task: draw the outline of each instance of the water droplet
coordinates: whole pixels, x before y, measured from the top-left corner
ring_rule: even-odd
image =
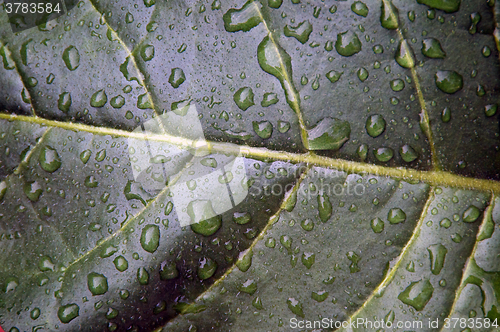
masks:
[[[449,71],[439,71],[435,74],[435,78],[436,86],[442,91],[449,94],[452,94],[462,89],[463,85],[463,80],[462,76],[455,71]]]
[[[320,86],[319,79],[320,81],[320,75],[316,75],[316,76],[313,81],[311,85],[312,89],[314,90],[318,90]]]
[[[282,5],[283,0],[269,0],[268,3],[269,7],[277,9],[278,8]]]
[[[58,109],[66,113],[68,112],[70,108],[72,103],[71,94],[68,92],[64,92],[60,94],[58,100]]]
[[[484,57],[489,57],[491,54],[491,50],[488,46],[484,46],[481,52]]]
[[[351,10],[356,14],[360,16],[366,17],[368,15],[369,11],[369,10],[366,4],[360,1],[355,1],[351,6]]]
[[[462,217],[464,222],[471,223],[477,220],[479,217],[481,213],[481,211],[476,207],[472,205],[466,210],[465,210]]]
[[[106,313],[105,315],[107,319],[113,319],[117,317],[119,313],[119,311],[115,309],[110,307]]]
[[[140,285],[145,285],[149,284],[149,274],[144,267],[140,267],[137,271],[137,279]]]
[[[236,211],[233,215],[233,220],[236,224],[243,225],[248,223],[251,221],[251,217],[250,213],[246,212],[241,213],[237,212]]]
[[[327,222],[330,218],[332,214],[332,205],[329,199],[329,196],[325,193],[322,194],[317,196],[317,200],[318,206],[319,217],[322,222]]]
[[[381,11],[380,20],[382,27],[386,28],[387,29],[397,29],[399,26],[398,20],[399,18],[399,12],[397,8],[393,5],[391,1],[382,1],[381,7]]]
[[[443,109],[441,116],[442,121],[445,123],[449,122],[451,119],[451,110],[447,107]]]
[[[45,146],[42,150],[39,156],[39,161],[41,168],[47,172],[52,173],[59,169],[62,163],[59,155],[56,150],[49,146]]]
[[[76,70],[79,67],[80,63],[80,55],[78,50],[75,46],[71,45],[65,49],[62,56],[64,62],[69,70],[72,71]]]
[[[144,94],[139,95],[137,101],[137,107],[140,109],[153,109],[153,105],[150,97],[148,93],[144,93]]]
[[[224,26],[226,31],[230,32],[243,31],[248,31],[261,23],[262,19],[260,14],[261,6],[262,6],[259,2],[249,1],[248,0],[242,8],[238,9],[233,8],[228,10],[223,16]]]
[[[326,75],[327,78],[329,79],[331,83],[334,83],[338,81],[341,77],[343,73],[335,70],[330,70]]]
[[[107,96],[103,88],[93,94],[91,98],[90,105],[93,107],[99,108],[104,106],[107,102]]]
[[[182,69],[180,68],[173,68],[169,77],[169,82],[174,88],[178,88],[186,79],[185,75]]]
[[[200,279],[205,280],[213,276],[216,271],[218,266],[216,262],[213,260],[209,258],[201,258],[199,262],[198,271],[197,269],[197,274]]]
[[[110,105],[114,108],[118,109],[124,106],[125,102],[125,98],[121,95],[120,95],[113,97],[110,102]]]
[[[398,299],[404,303],[413,307],[418,311],[422,311],[432,296],[434,289],[431,283],[426,279],[411,283],[404,291],[399,294]]]
[[[179,275],[176,265],[174,262],[168,262],[164,261],[161,265],[160,270],[160,279],[163,280],[169,280],[177,278]]]
[[[346,253],[347,258],[351,261],[350,268],[350,273],[355,273],[360,271],[360,269],[358,265],[358,263],[361,259],[361,257],[359,255],[352,251],[348,251],[350,252]]]
[[[402,146],[399,151],[402,158],[405,162],[412,162],[418,158],[418,154],[416,152],[409,144]]]
[[[271,137],[273,131],[273,127],[271,123],[269,121],[265,121],[257,122],[259,121],[254,121],[252,122],[254,131],[260,138],[265,139],[267,139]]]
[[[486,116],[489,117],[490,117],[496,114],[498,108],[498,104],[492,104],[490,105],[486,105],[484,111]]]
[[[375,54],[379,54],[383,53],[384,50],[382,45],[378,44],[378,45],[373,46],[373,50]]]
[[[153,59],[155,54],[155,49],[153,45],[146,45],[148,44],[141,46],[140,54],[143,60],[145,61],[149,61]]]
[[[300,23],[296,26],[295,27],[288,25],[287,24],[284,28],[284,35],[288,37],[292,37],[296,38],[299,42],[303,44],[307,42],[312,31],[313,31],[313,27],[310,22],[307,20]]]
[[[368,145],[366,144],[361,144],[356,151],[360,159],[363,161],[367,158],[368,150]]]
[[[6,181],[1,181],[0,184],[0,201],[2,201],[7,191],[8,187]]]
[[[415,65],[415,58],[413,50],[409,44],[406,40],[402,40],[399,44],[395,57],[396,62],[401,66],[405,68],[413,68]]]
[[[212,206],[212,202],[208,200],[197,200],[189,202],[187,209],[187,212],[191,219],[191,228],[195,233],[207,236],[213,235],[220,228],[222,224],[222,220],[221,216],[216,214]]]
[[[442,48],[441,44],[440,44],[439,40],[438,40],[434,38],[427,38],[429,39],[424,39],[422,42],[422,54],[430,58],[438,58],[442,59],[446,57],[446,54]]]
[[[324,47],[327,52],[328,50],[328,52],[333,50],[333,43],[332,41],[328,41],[325,43],[325,47]]]
[[[460,7],[461,0],[417,0],[418,4],[423,4],[428,6],[431,8],[442,10],[448,13],[452,13],[458,11]]]
[[[100,256],[102,258],[106,258],[111,256],[118,251],[118,248],[115,246],[111,244],[106,244],[101,251]]]
[[[115,267],[118,271],[123,272],[128,269],[128,262],[124,257],[120,255],[121,256],[116,257],[113,262],[115,266]]]
[[[369,136],[374,137],[374,138],[380,136],[385,130],[386,126],[386,122],[382,116],[377,114],[376,115],[372,115],[367,119],[366,123],[365,128]]]
[[[398,92],[404,89],[405,85],[404,81],[401,79],[395,79],[390,82],[390,86],[393,91]]]
[[[238,288],[241,292],[248,293],[246,294],[253,295],[256,291],[257,289],[257,285],[255,281],[250,279],[247,279],[244,283],[240,284]]]
[[[333,118],[327,117],[323,119],[312,128],[307,131],[308,135],[308,146],[309,150],[339,150],[345,142],[349,140],[351,131],[349,122]]]
[[[140,241],[142,248],[146,251],[152,253],[154,253],[157,249],[159,245],[160,237],[160,231],[158,226],[156,225],[146,225],[142,230]]]
[[[297,300],[294,298],[288,298],[287,301],[287,305],[290,311],[296,315],[300,317],[305,318],[305,315],[304,315],[302,303],[301,303]]]
[[[376,233],[381,233],[384,229],[384,223],[381,219],[377,217],[377,218],[372,219],[370,223],[372,230]]]
[[[236,265],[240,271],[245,272],[251,267],[253,255],[253,251],[250,249],[240,253],[238,260],[237,259]]]
[[[369,73],[365,68],[361,68],[357,71],[357,75],[360,81],[363,82],[368,78],[369,74]]]
[[[30,315],[31,319],[35,320],[39,318],[40,314],[41,313],[39,308],[34,308],[30,313]]]
[[[314,224],[312,220],[309,219],[305,219],[301,221],[301,226],[304,230],[309,231],[313,230],[314,226]]]
[[[475,12],[470,15],[471,24],[469,28],[469,33],[471,34],[475,34],[477,31],[477,26],[479,22],[480,22],[482,17],[481,17],[480,13],[476,12]]]
[[[445,257],[447,253],[447,249],[441,244],[436,244],[429,246],[427,249],[429,253],[431,267],[431,271],[434,275],[438,275],[441,271],[444,265],[445,259]]]
[[[251,88],[247,87],[242,87],[244,88],[240,88],[234,95],[233,98],[235,102],[240,109],[244,111],[255,104],[254,101],[254,94]]]
[[[353,55],[361,51],[362,47],[361,43],[356,33],[349,30],[344,32],[337,35],[337,39],[335,45],[336,50],[340,55],[348,57]]]
[[[267,107],[277,103],[279,101],[276,93],[265,93],[261,102],[261,106],[263,107]]]
[[[23,186],[24,192],[29,199],[34,202],[38,201],[40,197],[43,192],[42,188],[38,182],[36,181],[32,181],[34,182],[29,182],[25,183],[24,188]]]
[[[73,303],[69,304],[59,307],[58,312],[57,314],[59,319],[62,323],[66,324],[73,320],[74,319],[79,316],[79,307],[77,304]]]
[[[310,269],[315,262],[315,253],[305,252],[302,254],[301,260],[303,265],[308,269]]]
[[[280,46],[274,43],[268,34],[258,46],[257,55],[259,64],[264,71],[276,77],[280,82],[285,93],[287,102],[294,112],[298,112],[299,103],[300,101],[296,98],[297,94],[296,90],[290,78],[293,77],[291,63],[291,59],[288,53]]]
[[[98,273],[92,272],[88,274],[87,278],[87,282],[88,288],[92,294],[93,295],[101,295],[106,293],[108,289],[108,287],[107,278],[103,275]]]
[[[476,92],[477,96],[481,97],[485,95],[486,93],[484,86],[483,87],[480,83],[477,87]]]
[[[314,290],[311,294],[311,298],[317,301],[318,302],[322,302],[327,299],[327,298],[329,294],[327,291],[323,290],[316,292]]]
[[[90,175],[89,177],[88,175],[84,181],[84,185],[89,188],[93,188],[97,187],[99,183],[98,182],[93,175]]]
[[[388,221],[392,224],[398,224],[404,222],[406,219],[406,215],[404,211],[399,208],[392,208],[388,213]]]

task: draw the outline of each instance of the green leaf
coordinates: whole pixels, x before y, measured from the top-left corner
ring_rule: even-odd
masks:
[[[378,330],[368,324],[410,322],[404,329],[423,331],[446,330],[445,319],[491,319],[482,330],[494,330],[495,319],[500,320],[500,239],[497,225],[500,221],[498,135],[498,19],[500,4],[490,1],[413,0],[317,1],[186,1],[101,2],[85,0],[70,8],[69,13],[40,26],[13,33],[7,19],[5,3],[0,10],[0,304],[0,324],[5,331],[45,330],[176,331],[234,330],[239,331],[287,331],[293,328],[355,331]],[[349,320],[367,323],[348,329],[340,323]]]

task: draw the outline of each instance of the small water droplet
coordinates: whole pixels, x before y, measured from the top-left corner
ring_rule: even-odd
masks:
[[[62,163],[59,155],[56,150],[49,146],[45,146],[42,150],[39,156],[39,161],[41,168],[47,172],[52,173],[59,169]]]
[[[140,285],[145,285],[149,284],[149,274],[144,267],[140,267],[137,271],[137,279]]]
[[[313,27],[311,23],[307,20],[300,23],[296,26],[295,27],[288,25],[287,24],[284,28],[284,35],[288,37],[292,37],[296,38],[299,42],[303,44],[307,42],[312,31],[313,31]]]
[[[413,50],[409,44],[406,40],[402,40],[399,44],[395,57],[396,62],[401,66],[404,68],[413,68],[415,65],[415,58]]]
[[[68,92],[64,92],[60,94],[58,100],[58,109],[66,113],[68,112],[70,108],[72,103],[71,94]]]
[[[377,217],[377,218],[372,219],[370,223],[372,230],[376,233],[381,233],[384,229],[384,223],[381,219]]]
[[[254,94],[251,88],[247,87],[242,87],[244,88],[240,88],[234,95],[233,98],[235,102],[240,109],[244,111],[255,104],[254,101]]]
[[[348,57],[353,55],[361,51],[362,47],[361,43],[356,33],[349,30],[344,32],[337,35],[337,39],[335,45],[336,50],[340,55]]]
[[[254,121],[252,122],[254,131],[260,138],[265,139],[267,139],[271,137],[273,131],[273,127],[271,123],[269,121],[265,121],[257,122],[259,121]]]
[[[400,151],[400,155],[405,162],[412,162],[418,158],[418,156],[417,152],[408,144],[401,147],[399,153]]]
[[[142,230],[140,241],[142,248],[146,251],[152,253],[154,253],[157,249],[159,245],[160,237],[160,230],[158,226],[156,225],[146,225]]]
[[[73,303],[69,304],[59,307],[58,312],[57,314],[59,319],[62,323],[66,324],[73,320],[74,319],[79,316],[79,307],[77,304]]]
[[[431,283],[427,279],[412,282],[404,291],[399,294],[398,299],[404,303],[413,307],[418,311],[422,311],[432,296],[434,289]]]
[[[97,108],[103,107],[107,102],[107,96],[103,88],[102,90],[99,90],[92,95],[90,103],[91,106]]]
[[[446,54],[442,48],[441,44],[440,44],[439,40],[438,40],[434,38],[427,38],[429,39],[424,39],[422,42],[422,54],[430,58],[438,58],[442,59],[446,57]]]
[[[108,287],[107,278],[103,275],[98,273],[92,272],[88,274],[87,278],[87,282],[88,288],[92,294],[93,295],[102,295],[106,293],[108,289]]]
[[[222,224],[222,220],[221,216],[216,214],[212,206],[212,202],[208,200],[197,200],[189,202],[187,209],[187,212],[191,219],[191,228],[195,233],[207,236],[213,235],[220,228]]]
[[[380,136],[385,130],[386,126],[386,122],[382,116],[377,114],[376,115],[372,115],[367,119],[365,127],[366,130],[369,135],[374,138]]]
[[[62,56],[64,62],[69,70],[72,71],[76,70],[79,67],[80,63],[80,55],[78,50],[75,46],[71,45],[65,49]]]
[[[438,275],[441,271],[444,266],[445,258],[445,257],[447,253],[447,249],[441,244],[436,244],[429,246],[427,249],[429,253],[430,262],[431,266],[431,271],[434,275]]]
[[[118,271],[123,272],[128,269],[128,262],[124,257],[120,255],[121,256],[116,257],[113,262],[115,266],[115,267]]]
[[[355,1],[351,6],[351,10],[356,14],[360,16],[365,17],[368,15],[369,11],[369,10],[366,4],[360,1]]]
[[[467,208],[464,212],[462,217],[464,222],[471,223],[476,221],[479,217],[481,213],[481,211],[475,206],[471,205],[471,206]]]
[[[452,94],[462,89],[463,87],[463,79],[461,75],[455,71],[450,71],[444,70],[446,71],[439,71],[435,74],[435,78],[436,86],[442,91],[449,94]]]
[[[392,208],[388,213],[388,221],[392,224],[398,224],[404,222],[406,219],[406,215],[404,211],[399,208]]]
[[[200,259],[198,267],[197,274],[200,279],[205,280],[213,276],[216,271],[218,266],[216,262],[214,260],[205,257],[205,258]]]
[[[297,300],[294,298],[288,298],[287,301],[287,305],[290,311],[296,315],[303,318],[305,317],[303,310],[303,308],[302,303],[301,303]]]
[[[335,118],[326,117],[318,122],[314,127],[308,130],[308,146],[309,150],[339,150],[345,142],[349,140],[351,131],[349,122],[340,120]]]
[[[168,80],[172,87],[177,88],[186,80],[185,74],[181,68],[173,68],[171,71],[171,73]]]

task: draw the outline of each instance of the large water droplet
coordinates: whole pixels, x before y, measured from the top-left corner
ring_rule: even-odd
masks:
[[[386,126],[386,122],[382,116],[377,114],[376,115],[372,115],[367,119],[366,123],[365,128],[367,132],[370,136],[375,138],[382,134],[385,130]]]
[[[427,38],[422,41],[422,54],[430,58],[441,58],[441,59],[446,57],[446,54],[438,40],[434,38]]]
[[[406,219],[406,215],[404,211],[399,208],[392,208],[388,213],[388,221],[392,224],[398,224],[404,222]]]
[[[169,82],[174,88],[178,88],[186,79],[185,75],[182,69],[180,68],[173,68],[169,77]]]
[[[351,10],[356,14],[365,17],[368,15],[369,10],[366,4],[360,1],[355,1],[351,6]]]
[[[247,87],[243,87],[236,91],[236,92],[233,97],[234,100],[237,105],[240,109],[244,111],[255,104],[254,101],[254,94],[251,88]]]
[[[481,211],[475,206],[472,205],[464,211],[463,216],[463,221],[466,222],[471,223],[477,220],[479,217],[481,213]]]
[[[120,255],[121,256],[116,257],[113,262],[115,266],[115,267],[118,271],[123,272],[128,269],[128,262],[124,257]]]
[[[361,51],[362,47],[361,43],[356,33],[349,30],[344,32],[337,35],[337,39],[335,45],[335,47],[338,53],[343,56],[351,56]]]
[[[88,288],[93,295],[101,295],[106,293],[108,289],[108,287],[107,278],[103,275],[98,273],[92,272],[88,274],[87,278],[87,282]]]
[[[141,47],[140,54],[143,60],[145,61],[149,61],[153,59],[155,54],[155,49],[153,45],[145,45]]]
[[[377,217],[377,218],[372,219],[370,223],[372,230],[376,233],[381,233],[384,229],[384,223],[381,219]]]
[[[312,31],[313,31],[313,27],[311,23],[307,20],[300,23],[296,26],[295,27],[288,25],[287,24],[284,28],[284,35],[288,37],[292,37],[296,38],[299,42],[303,44],[307,42]]]
[[[368,78],[369,74],[369,72],[363,67],[359,69],[357,73],[358,79],[362,82],[363,82]]]
[[[280,82],[285,93],[286,99],[288,104],[295,112],[299,112],[299,101],[296,97],[297,93],[295,88],[291,79],[293,76],[292,72],[291,59],[288,53],[280,46],[274,43],[268,34],[258,46],[257,55],[259,64],[264,71],[276,77]]]
[[[222,223],[222,219],[220,215],[217,215],[213,209],[211,201],[207,200],[196,200],[190,202],[187,208],[187,212],[191,219],[191,228],[194,232],[205,236],[209,236],[215,233],[221,227]]]
[[[486,105],[484,111],[486,116],[489,117],[490,117],[496,114],[498,108],[498,104],[492,104],[490,105]]]
[[[399,294],[398,299],[404,303],[413,307],[418,311],[422,311],[432,296],[434,289],[431,283],[426,279],[411,283],[404,291]]]
[[[441,244],[436,244],[429,246],[427,249],[429,253],[431,267],[431,271],[434,275],[438,275],[441,271],[444,265],[445,259],[445,257],[447,253],[447,249]]]
[[[380,20],[382,27],[386,28],[387,29],[397,29],[399,26],[398,20],[399,18],[399,13],[398,9],[394,6],[390,0],[386,1],[381,1],[381,11]]]
[[[107,102],[107,96],[103,88],[100,90],[99,90],[93,94],[90,101],[90,105],[93,107],[99,108],[104,106]]]
[[[49,146],[45,146],[41,151],[40,155],[39,156],[39,161],[41,168],[47,172],[52,173],[59,169],[62,163],[59,155],[56,150]]]
[[[327,222],[330,218],[332,214],[332,205],[329,199],[329,196],[325,193],[322,194],[317,196],[318,209],[320,220],[323,222]]]
[[[34,202],[38,201],[40,197],[43,192],[43,190],[41,186],[37,181],[32,181],[34,182],[29,182],[25,183],[24,188],[23,186],[24,192],[29,199]]]
[[[449,13],[455,12],[459,10],[461,2],[461,0],[417,0],[417,3],[426,5],[432,8],[439,9]]]
[[[154,253],[157,249],[159,245],[160,235],[160,231],[158,226],[156,225],[146,225],[142,230],[142,232],[140,240],[141,245],[144,250],[151,253]]]
[[[229,9],[223,16],[224,26],[227,32],[245,31],[249,31],[250,30],[262,22],[262,19],[260,13],[260,9],[262,5],[257,1],[247,1],[242,8],[238,9]]]
[[[460,74],[454,71],[443,70],[445,71],[439,71],[435,74],[435,78],[436,86],[442,91],[449,94],[452,94],[462,89],[463,87],[463,78]]]
[[[199,261],[198,271],[197,269],[197,274],[200,279],[205,280],[213,276],[216,271],[218,266],[216,262],[213,260],[209,258],[204,258]]]
[[[137,279],[140,285],[145,285],[149,284],[149,274],[145,268],[144,267],[140,267],[137,271]]]
[[[75,46],[71,45],[64,50],[62,57],[64,62],[65,62],[66,66],[70,71],[74,71],[75,70],[79,67],[80,63],[80,55],[78,50]]]
[[[415,58],[413,50],[409,44],[406,40],[404,40],[399,43],[399,46],[396,52],[395,59],[397,63],[401,66],[405,68],[413,68],[415,65]]]
[[[170,262],[163,261],[160,267],[160,279],[163,280],[170,280],[178,277],[179,275],[176,265],[174,262]]]
[[[261,106],[263,107],[267,107],[277,103],[279,100],[276,93],[265,93],[261,102]]]
[[[390,84],[391,89],[396,92],[402,91],[404,89],[405,85],[404,81],[401,79],[395,79],[391,81]]]
[[[334,83],[338,81],[341,77],[343,73],[335,70],[330,70],[326,75],[327,78],[329,79],[331,83]]]
[[[59,307],[58,312],[57,314],[59,319],[62,323],[66,324],[73,320],[74,319],[79,316],[79,307],[77,304],[73,303],[69,304]]]
[[[251,279],[248,279],[243,283],[239,285],[238,289],[242,292],[252,295],[256,292],[257,289],[257,285],[255,281]]]
[[[70,108],[72,103],[71,94],[68,92],[64,92],[60,94],[58,100],[58,109],[66,113],[68,112]]]
[[[266,121],[257,122],[259,121],[254,121],[252,122],[254,131],[259,137],[263,139],[267,139],[271,137],[273,131],[273,127],[271,123],[272,122]]]
[[[345,142],[349,140],[351,131],[349,122],[333,118],[327,117],[323,119],[311,129],[307,130],[308,136],[308,146],[309,150],[339,150]]]
[[[253,250],[249,249],[245,251],[240,253],[236,265],[240,271],[245,272],[251,267],[253,255]]]
[[[417,153],[409,144],[402,146],[399,151],[402,158],[405,162],[411,162],[418,158],[418,154]]]
[[[303,318],[305,317],[303,310],[303,306],[302,305],[299,301],[294,298],[288,298],[287,301],[287,305],[290,311],[296,315]]]

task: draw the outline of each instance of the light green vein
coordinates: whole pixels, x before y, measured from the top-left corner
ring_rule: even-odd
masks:
[[[483,232],[487,224],[488,219],[492,218],[492,214],[495,204],[496,195],[492,195],[489,205],[486,210],[484,214],[483,220],[481,226],[478,231],[475,244],[470,254],[465,267],[463,270],[462,278],[459,287],[455,293],[455,297],[451,308],[447,318],[451,318],[453,314],[459,299],[463,290],[467,285],[466,280],[471,274],[472,267],[472,263],[480,241],[479,237]],[[446,330],[443,326],[439,332],[445,332]]]
[[[199,149],[205,149],[209,152],[219,152],[227,154],[240,155],[250,158],[265,160],[279,160],[294,163],[305,163],[352,173],[363,174],[370,174],[389,177],[410,182],[419,181],[435,186],[442,186],[462,188],[468,190],[491,191],[500,195],[500,182],[492,180],[472,178],[466,177],[443,171],[422,171],[400,167],[396,168],[319,156],[311,153],[302,154],[270,150],[266,148],[234,145],[235,144],[206,141],[206,145],[199,147],[199,142],[184,138],[167,135],[146,134],[101,127],[96,127],[83,124],[46,120],[41,118],[0,113],[0,119],[25,122],[74,131],[82,131],[100,135],[109,135],[115,137],[122,137],[141,140],[147,140],[172,144],[182,148],[191,148],[195,146]]]
[[[361,314],[365,307],[369,305],[372,299],[378,296],[382,293],[387,286],[392,282],[397,273],[398,269],[403,262],[407,254],[419,237],[421,228],[427,215],[427,212],[431,204],[434,199],[434,188],[431,188],[429,195],[425,204],[423,208],[422,213],[416,226],[412,236],[403,249],[400,255],[398,256],[397,261],[387,274],[383,280],[358,310],[353,314],[349,317],[354,321],[355,321],[358,315]]]
[[[428,140],[431,152],[431,154],[433,169],[437,171],[441,170],[440,162],[437,155],[432,132],[429,117],[427,110],[426,104],[420,84],[419,78],[415,68],[416,59],[414,59],[412,53],[409,49],[405,49],[408,55],[412,56],[412,64],[410,69],[415,88],[416,89],[420,107],[421,109],[420,117],[420,121],[421,127]],[[390,10],[390,14],[391,18],[394,22],[399,22],[398,14],[393,11],[389,0],[382,0],[387,8]],[[401,43],[403,43],[405,39],[402,31],[400,27],[396,29]]]

